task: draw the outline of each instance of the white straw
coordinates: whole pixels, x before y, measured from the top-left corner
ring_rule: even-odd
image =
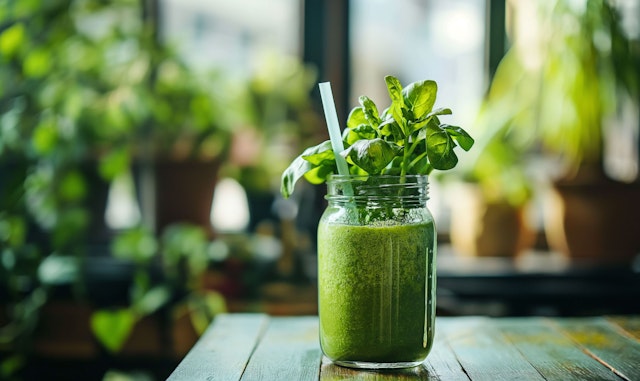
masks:
[[[329,82],[324,82],[319,84],[326,122],[330,137],[332,147],[335,157],[337,167],[339,175],[348,175],[349,173],[348,167],[345,159],[340,154],[344,149],[336,110],[332,94],[331,86]]]

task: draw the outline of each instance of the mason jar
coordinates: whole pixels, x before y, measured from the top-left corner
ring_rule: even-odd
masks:
[[[318,284],[320,343],[324,355],[338,365],[357,368],[379,369],[412,367],[421,364],[429,352],[433,342],[435,317],[435,285],[436,230],[433,218],[426,205],[428,197],[428,178],[424,176],[377,176],[333,175],[327,181],[327,206],[320,220],[318,230]]]

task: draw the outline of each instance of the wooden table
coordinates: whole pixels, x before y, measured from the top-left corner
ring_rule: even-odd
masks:
[[[388,372],[360,371],[336,366],[323,357],[318,342],[318,320],[316,316],[300,317],[272,317],[262,314],[228,314],[218,316],[201,338],[169,377],[169,381],[266,380],[300,381],[308,380],[564,380],[640,380],[640,316],[572,318],[538,318],[437,317],[436,336],[434,346],[423,366],[407,370]]]

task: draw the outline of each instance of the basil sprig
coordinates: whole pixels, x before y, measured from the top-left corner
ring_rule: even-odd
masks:
[[[355,107],[348,116],[346,127],[341,136],[346,150],[338,153],[346,159],[351,174],[388,175],[428,175],[433,169],[446,170],[454,168],[459,161],[454,149],[458,145],[467,152],[474,144],[473,138],[462,128],[441,123],[439,117],[452,114],[451,110],[447,108],[433,109],[436,99],[437,85],[435,81],[429,80],[414,82],[403,88],[398,79],[388,75],[385,79],[391,103],[381,114],[373,101],[364,95],[359,98],[359,106]],[[303,177],[313,184],[322,184],[331,173],[337,173],[334,153],[329,140],[308,148],[282,173],[281,192],[286,199],[290,196],[297,181]]]

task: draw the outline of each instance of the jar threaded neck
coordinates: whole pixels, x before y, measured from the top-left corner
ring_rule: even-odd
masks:
[[[428,199],[428,177],[421,175],[394,176],[390,175],[371,176],[353,175],[331,175],[327,180],[327,193],[325,197],[331,205],[351,205],[373,208],[377,207],[412,208],[425,207]]]

